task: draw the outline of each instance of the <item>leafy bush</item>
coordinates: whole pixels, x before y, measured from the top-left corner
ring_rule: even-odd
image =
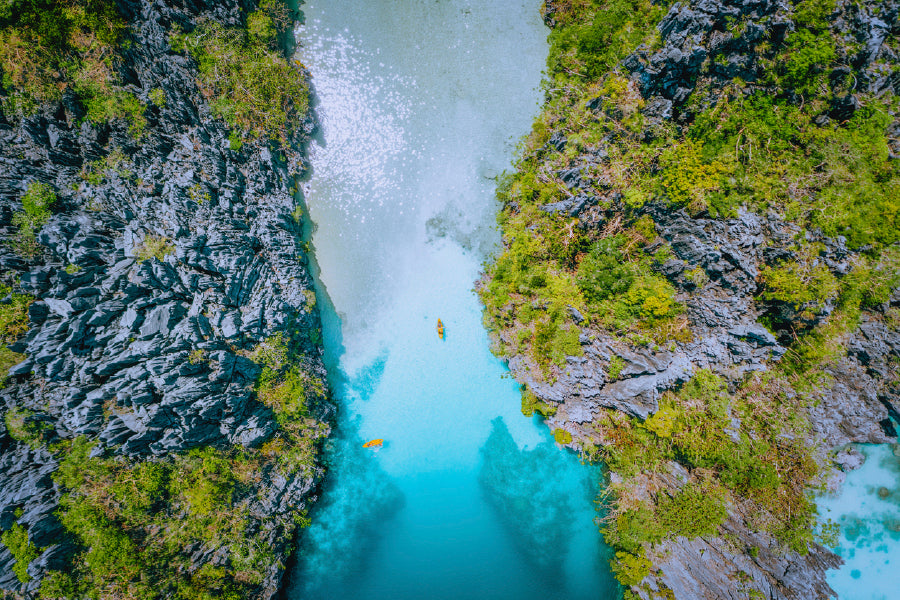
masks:
[[[287,144],[293,130],[299,128],[306,116],[308,109],[308,85],[301,72],[290,65],[277,46],[277,31],[286,18],[275,2],[265,2],[261,8],[248,16],[246,29],[225,27],[215,22],[205,22],[188,34],[179,34],[172,37],[171,42],[173,49],[190,53],[198,61],[201,90],[209,100],[214,114],[224,119],[229,126],[244,131],[253,138],[269,138]],[[230,137],[231,149],[239,149],[240,144]]]
[[[653,27],[665,13],[669,2],[656,3],[643,0],[611,0],[600,3],[591,23],[577,28],[575,47],[575,58],[583,67],[582,74],[592,79],[601,76],[641,43],[651,40],[655,35]],[[567,46],[572,42],[561,44]]]
[[[836,297],[839,289],[838,283],[831,271],[822,263],[814,265],[810,262],[788,261],[776,267],[765,267],[759,276],[765,285],[762,295],[766,300],[775,300],[789,304],[797,308],[814,303],[820,305]]]
[[[9,297],[9,303],[0,304],[0,342],[7,344],[17,341],[28,329],[28,308],[35,299],[32,295],[15,293],[10,286],[0,284],[0,299]]]
[[[16,212],[13,216],[13,225],[17,227],[18,231],[12,243],[17,253],[26,258],[31,258],[37,255],[41,249],[36,238],[38,232],[49,219],[51,215],[50,209],[56,202],[56,195],[51,186],[38,182],[32,182],[27,188],[25,193],[22,197],[23,210]]]
[[[122,458],[90,457],[93,444],[80,437],[59,450],[60,467],[53,477],[62,490],[59,519],[81,547],[67,573],[54,572],[42,582],[41,594],[43,598],[124,596],[148,599],[170,597],[197,598],[223,597],[236,599],[248,596],[275,559],[259,540],[262,533],[249,527],[246,510],[247,490],[276,459],[261,452],[201,448],[165,459],[132,462]],[[192,572],[189,556],[198,546],[220,555],[217,566],[210,564]],[[295,525],[287,519],[279,525],[288,536]],[[296,452],[291,446],[284,446],[284,452]]]
[[[726,167],[718,161],[707,162],[703,160],[702,141],[687,140],[682,144],[663,152],[658,160],[661,168],[660,184],[665,195],[672,203],[679,205],[688,205],[693,212],[699,212],[710,207],[707,198],[709,193],[719,189],[721,179]]]
[[[618,582],[624,586],[633,586],[638,584],[648,575],[653,565],[644,555],[637,555],[625,552],[616,552],[615,556],[616,560],[612,564],[613,573]]]
[[[556,428],[553,432],[553,436],[556,442],[561,445],[566,445],[572,443],[572,437],[571,433],[563,429]]]
[[[689,484],[672,496],[667,496],[658,502],[657,515],[663,529],[670,537],[683,536],[690,538],[714,535],[727,516],[726,503],[726,493],[724,489],[715,485],[705,485]]]
[[[12,438],[26,444],[35,449],[40,446],[45,437],[45,433],[52,428],[49,424],[39,418],[35,418],[35,414],[31,411],[15,407],[8,410],[3,418],[8,432]]]
[[[583,257],[578,269],[578,285],[587,300],[595,302],[599,302],[611,297],[620,296],[629,290],[635,278],[631,265],[625,261],[621,249],[625,242],[625,237],[620,234],[614,236],[601,239],[592,245],[588,254]]]
[[[148,234],[140,244],[134,248],[134,252],[135,260],[140,263],[154,258],[162,262],[167,255],[174,253],[175,247],[167,237],[152,234]]]
[[[172,482],[172,490],[185,498],[189,510],[193,515],[208,516],[219,507],[231,505],[234,486],[234,476],[231,471],[231,463],[213,448],[192,449],[182,463],[183,472],[179,478]]]
[[[10,529],[0,534],[0,540],[11,552],[15,560],[15,562],[12,568],[19,581],[23,583],[28,583],[33,578],[27,573],[27,568],[29,564],[40,556],[40,551],[29,539],[28,532],[23,526],[18,523],[14,523]]]
[[[134,95],[123,89],[114,68],[118,49],[123,40],[126,24],[113,2],[106,0],[80,0],[76,2],[55,2],[51,0],[9,0],[0,7],[0,67],[3,73],[2,84],[8,94],[0,100],[4,110],[11,114],[26,115],[33,113],[41,104],[58,100],[66,88],[73,89],[87,109],[89,121],[102,121],[122,117],[130,120],[133,131],[138,132],[144,127],[143,106]]]

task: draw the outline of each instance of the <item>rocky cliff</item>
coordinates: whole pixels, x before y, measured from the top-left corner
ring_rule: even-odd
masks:
[[[121,118],[93,119],[75,85],[28,115],[16,115],[8,102],[0,118],[0,260],[8,306],[27,306],[27,334],[7,341],[19,356],[0,395],[0,530],[27,533],[24,543],[0,545],[0,589],[22,595],[136,594],[148,597],[210,593],[266,598],[276,594],[298,522],[302,524],[321,472],[315,461],[317,441],[327,434],[331,407],[325,395],[318,316],[301,231],[303,214],[294,197],[296,178],[303,168],[302,144],[312,127],[307,115],[286,134],[258,135],[211,108],[224,92],[206,89],[194,54],[172,50],[172,34],[189,35],[211,24],[240,38],[255,7],[247,2],[119,2],[115,6],[124,23],[123,41],[111,63],[118,91],[140,101],[142,126]],[[36,189],[56,199],[23,253],[23,215]],[[305,86],[306,74],[270,49],[263,56]],[[259,17],[270,30],[277,18]]]
[[[892,2],[696,1],[692,2],[545,2],[545,20],[553,28],[547,104],[524,148],[517,172],[500,187],[505,249],[479,286],[499,350],[524,388],[523,412],[541,411],[558,441],[606,463],[610,474],[603,533],[617,551],[612,568],[631,598],[829,598],[825,572],[842,561],[821,545],[829,536],[816,524],[810,490],[839,487],[843,471],[860,463],[850,444],[896,442],[900,346],[900,264],[897,259],[896,114],[898,5]]]

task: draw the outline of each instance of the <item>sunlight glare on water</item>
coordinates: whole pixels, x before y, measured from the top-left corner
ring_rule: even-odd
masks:
[[[311,70],[321,128],[311,148],[312,176],[302,189],[315,229],[311,239],[317,261],[327,361],[342,414],[337,434],[326,450],[328,477],[311,526],[303,534],[289,596],[311,600],[381,594],[397,598],[598,599],[615,597],[604,547],[594,522],[600,472],[557,448],[542,423],[521,416],[519,387],[491,352],[474,286],[484,261],[497,246],[495,176],[509,168],[516,142],[528,131],[541,102],[539,83],[548,48],[536,1],[514,0],[480,3],[457,0],[399,1],[313,0],[302,5],[305,21],[297,30],[299,59]],[[363,440],[384,437],[385,447],[375,451],[361,448]],[[434,330],[438,317],[447,325],[444,341]]]

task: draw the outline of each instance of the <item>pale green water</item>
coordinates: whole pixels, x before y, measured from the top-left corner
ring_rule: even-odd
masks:
[[[473,287],[482,263],[497,242],[493,177],[510,165],[516,141],[528,131],[542,99],[538,88],[548,46],[536,1],[511,0],[483,3],[449,0],[313,1],[304,4],[305,24],[297,30],[300,59],[311,69],[323,124],[320,141],[312,147],[313,177],[303,190],[315,229],[312,240],[320,272],[320,287],[333,303],[323,311],[327,359],[343,414],[339,434],[326,453],[331,466],[324,493],[301,544],[299,561],[291,576],[290,597],[314,600],[364,597],[568,600],[615,598],[617,590],[608,572],[608,555],[593,520],[599,473],[555,446],[543,424],[521,416],[519,388],[491,352]],[[363,440],[385,437],[385,447],[376,451],[361,449]],[[437,317],[446,323],[446,340],[440,340],[434,330]]]

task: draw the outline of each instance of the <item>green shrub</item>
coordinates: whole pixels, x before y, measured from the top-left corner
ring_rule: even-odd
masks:
[[[231,131],[228,138],[229,142],[229,148],[233,151],[237,152],[240,151],[243,145],[243,141],[239,133],[235,131]]]
[[[10,286],[0,284],[0,299],[8,297],[11,301],[7,304],[0,304],[0,342],[7,344],[14,342],[27,332],[29,323],[28,316],[28,308],[35,299],[32,295],[15,293]]]
[[[705,485],[689,484],[672,496],[668,496],[660,500],[657,507],[657,518],[669,537],[682,536],[690,538],[714,535],[727,516],[726,502],[726,492],[721,488],[714,485]]]
[[[626,365],[625,361],[620,357],[616,355],[611,358],[607,370],[607,376],[610,381],[614,381],[618,379],[622,371]]]
[[[727,167],[718,161],[707,162],[703,160],[703,141],[693,141],[689,139],[682,144],[666,150],[661,155],[659,161],[661,169],[660,184],[665,195],[673,203],[679,205],[688,205],[691,210],[697,212],[709,208],[708,194],[719,189],[721,178]]]
[[[571,433],[563,429],[558,428],[553,431],[553,436],[556,442],[561,445],[566,445],[571,443],[573,439]]]
[[[34,449],[40,446],[44,439],[46,432],[53,428],[49,424],[39,419],[34,418],[34,413],[31,411],[15,407],[5,412],[4,421],[9,435],[14,439],[28,445]]]
[[[113,174],[125,179],[130,179],[134,175],[130,167],[130,161],[121,149],[117,148],[95,161],[87,162],[83,165],[80,175],[84,180],[93,185],[98,185]]]
[[[11,552],[15,560],[13,567],[13,571],[21,583],[28,583],[33,578],[28,574],[27,569],[29,564],[40,556],[40,551],[29,539],[27,530],[23,526],[18,523],[14,523],[10,529],[0,534],[0,540]]]
[[[617,297],[628,291],[635,278],[631,265],[625,261],[621,249],[625,242],[624,236],[620,234],[599,240],[592,245],[588,253],[582,260],[578,268],[578,285],[588,301],[599,302],[611,297]]]
[[[248,15],[247,29],[228,28],[214,22],[204,22],[191,33],[173,36],[171,41],[173,49],[187,51],[198,61],[201,90],[209,100],[214,114],[224,119],[229,126],[246,132],[250,137],[275,139],[286,145],[292,131],[301,125],[308,111],[308,85],[300,71],[290,65],[277,46],[277,23],[273,15],[275,2],[267,2],[264,8]],[[237,149],[241,146],[230,138],[231,149]]]
[[[521,409],[524,416],[531,417],[537,411],[542,417],[546,418],[554,415],[557,409],[555,405],[549,405],[541,401],[527,386],[522,392],[521,401]]]
[[[18,230],[12,244],[17,253],[24,257],[29,258],[36,256],[40,250],[36,237],[38,232],[49,219],[51,215],[50,209],[56,202],[56,195],[51,186],[38,182],[31,182],[22,198],[23,210],[16,212],[13,216],[13,224]]]
[[[546,367],[552,364],[561,367],[565,365],[567,356],[579,356],[583,354],[579,339],[581,330],[571,324],[561,325],[558,320],[552,319],[535,322],[534,329],[532,352],[533,359],[540,365]]]
[[[276,559],[261,541],[265,533],[250,529],[246,511],[247,494],[277,459],[260,451],[223,451],[204,447],[163,460],[131,461],[121,458],[90,457],[93,444],[82,437],[58,448],[60,465],[53,478],[63,491],[59,513],[60,521],[81,546],[66,574],[54,572],[42,583],[41,593],[44,598],[70,597],[205,598],[219,597],[246,598]],[[216,566],[209,564],[191,573],[189,555],[199,545],[223,558]],[[279,450],[289,455],[298,451],[289,439]],[[295,525],[287,518],[279,525],[288,536]]]
[[[638,585],[642,580],[648,576],[653,565],[644,555],[643,552],[637,555],[625,552],[616,552],[615,558],[611,563],[613,573],[617,581],[624,586],[631,586]]]
[[[148,234],[140,244],[134,248],[134,252],[135,260],[140,263],[154,258],[162,262],[167,255],[174,253],[175,247],[167,237],[152,234]]]
[[[191,450],[183,464],[183,470],[178,479],[172,481],[172,489],[183,496],[191,513],[198,516],[208,516],[221,507],[231,506],[235,480],[231,470],[231,463],[212,448],[204,448]]]
[[[80,0],[74,3],[56,2],[49,0],[11,0],[0,6],[0,67],[3,73],[2,85],[7,93],[0,101],[7,113],[21,116],[31,114],[42,104],[58,100],[66,88],[72,89],[86,107],[88,120],[98,122],[120,117],[130,119],[133,132],[140,131],[144,127],[143,106],[134,95],[123,89],[115,68],[126,25],[114,2],[107,0]]]
[[[325,389],[321,381],[311,376],[299,365],[291,365],[289,359],[291,352],[283,336],[279,333],[259,344],[250,355],[250,358],[260,364],[263,368],[257,383],[257,391],[260,401],[273,410],[279,423],[284,426],[308,416],[308,400],[324,397]]]
[[[670,2],[655,3],[643,0],[610,0],[601,4],[596,12],[592,22],[576,29],[574,45],[563,37],[563,32],[557,33],[556,45],[565,47],[571,44],[575,46],[575,58],[583,67],[583,74],[591,79],[597,78],[614,67],[616,63],[637,47],[640,43],[652,40],[655,36],[654,26],[665,13]],[[552,68],[556,66],[553,61],[549,61]]]
[[[160,108],[164,108],[166,104],[166,96],[165,91],[161,88],[158,87],[151,90],[148,94],[148,96],[153,103]]]
[[[824,264],[820,264],[813,266],[811,262],[788,261],[776,267],[765,267],[761,272],[760,277],[765,286],[762,295],[763,299],[784,302],[797,308],[813,303],[820,305],[836,297],[839,289],[838,283],[834,276]]]

